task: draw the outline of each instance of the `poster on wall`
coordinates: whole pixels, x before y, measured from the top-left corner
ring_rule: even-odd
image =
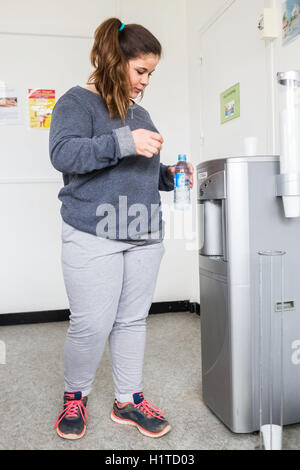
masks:
[[[0,81],[0,125],[17,125],[21,124],[20,100],[18,99],[18,95],[17,91],[14,87],[10,86],[3,81]]]
[[[236,118],[240,117],[240,83],[238,83],[221,93],[220,102],[221,100],[221,123],[223,124]]]
[[[282,34],[283,40],[283,45],[287,45],[297,37],[300,33],[300,0],[285,0],[283,4],[283,13],[282,22],[283,36]]]
[[[35,129],[49,129],[50,127],[52,113],[55,103],[55,90],[41,89],[28,89],[29,115],[29,124],[30,128]]]

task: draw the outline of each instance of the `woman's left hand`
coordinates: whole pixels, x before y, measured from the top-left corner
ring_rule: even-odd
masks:
[[[188,168],[189,166],[190,182],[190,187],[192,190],[194,183],[194,169],[193,165],[189,162],[187,162]],[[168,168],[169,173],[173,176],[174,176],[175,172],[175,166],[177,165],[173,165]]]

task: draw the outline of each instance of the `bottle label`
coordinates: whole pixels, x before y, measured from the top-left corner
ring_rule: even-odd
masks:
[[[189,180],[186,176],[185,173],[175,173],[174,178],[174,201],[175,205],[180,206],[180,205],[184,206],[190,203],[190,184]]]
[[[185,174],[183,173],[181,174],[175,174],[174,176],[175,182],[174,180],[175,186],[175,188],[184,188],[185,186]]]

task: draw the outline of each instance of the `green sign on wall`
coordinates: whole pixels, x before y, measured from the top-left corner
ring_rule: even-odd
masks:
[[[227,122],[236,118],[240,117],[240,83],[237,84],[228,89],[221,94],[221,123],[223,124]]]

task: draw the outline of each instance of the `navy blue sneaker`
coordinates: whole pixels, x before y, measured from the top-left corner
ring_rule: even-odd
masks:
[[[82,393],[79,391],[74,392],[64,392],[64,399],[63,410],[58,417],[54,427],[56,429],[59,436],[68,439],[77,439],[81,438],[85,434],[88,421],[87,413],[86,409],[87,401],[88,397],[82,397]]]
[[[165,410],[160,410],[151,403],[150,403],[144,399],[143,393],[135,393],[133,396],[133,401],[122,406],[115,400],[110,418],[116,423],[136,426],[143,435],[154,438],[161,437],[171,430],[171,427],[166,418],[163,417]]]

